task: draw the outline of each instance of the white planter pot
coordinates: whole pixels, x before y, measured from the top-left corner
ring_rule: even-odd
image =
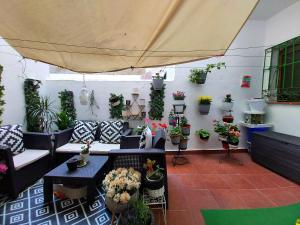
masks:
[[[233,102],[223,102],[222,104],[222,108],[221,106],[222,110],[227,111],[228,111],[232,110],[233,106]]]
[[[80,156],[82,160],[83,158],[84,162],[88,162],[88,158],[90,154],[91,153],[85,154],[80,153]]]

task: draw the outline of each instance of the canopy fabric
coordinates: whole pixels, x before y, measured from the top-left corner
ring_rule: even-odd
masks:
[[[24,57],[44,62],[74,71],[87,73],[96,72],[115,71],[132,67],[149,67],[175,64],[203,59],[213,56],[224,54],[259,0],[123,0],[119,1],[109,0],[26,0],[1,1],[0,14],[0,35]]]

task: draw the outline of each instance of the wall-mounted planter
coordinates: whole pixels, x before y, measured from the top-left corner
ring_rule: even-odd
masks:
[[[211,104],[199,104],[199,110],[200,114],[205,115],[207,115],[209,113]]]
[[[182,138],[181,137],[179,146],[181,150],[186,150],[187,148],[188,143],[188,139],[186,138]]]
[[[189,135],[190,133],[190,127],[192,127],[188,124],[186,125],[181,127],[182,136],[183,135]]]
[[[163,78],[159,78],[153,77],[152,83],[153,85],[153,89],[156,90],[162,90],[164,84],[164,80]]]
[[[173,145],[178,145],[180,142],[180,135],[175,135],[177,136],[170,136],[171,142]]]
[[[229,123],[232,123],[234,119],[235,118],[231,115],[227,115],[223,116],[223,120],[222,118],[223,122]]]
[[[199,74],[199,81],[198,79],[197,84],[205,84],[207,76],[207,73],[206,72],[202,72],[202,70]]]
[[[233,102],[223,102],[221,108],[222,110],[227,111],[231,111],[233,107]]]

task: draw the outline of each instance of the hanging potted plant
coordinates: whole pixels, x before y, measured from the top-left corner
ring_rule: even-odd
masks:
[[[182,150],[186,150],[187,149],[188,141],[188,136],[181,135],[180,140],[179,148]]]
[[[237,147],[239,143],[240,131],[236,125],[233,125],[229,127],[228,135],[227,139],[230,146],[231,147]]]
[[[206,78],[208,73],[211,73],[212,69],[216,68],[216,69],[220,70],[223,66],[224,68],[226,67],[224,62],[220,62],[216,64],[207,64],[206,68],[202,69],[198,69],[198,68],[190,70],[191,74],[190,73],[189,78],[190,82],[197,84],[204,84],[206,82]]]
[[[158,166],[157,164],[155,169],[154,170],[154,166],[156,162],[157,161],[148,159],[144,165],[144,169],[146,169],[146,174],[144,182],[145,183],[145,187],[150,197],[155,198],[157,198],[163,196],[164,194],[165,189],[164,188],[164,175],[163,173],[164,169],[160,168],[159,164]]]
[[[233,107],[233,100],[231,96],[231,94],[227,94],[223,101],[222,106],[222,110],[227,111],[231,111]]]
[[[190,133],[190,128],[191,126],[188,122],[187,118],[183,116],[180,121],[181,131],[182,135],[189,135]]]
[[[180,142],[181,130],[179,126],[174,126],[176,127],[172,127],[170,130],[170,134],[171,142],[173,145],[178,145]]]
[[[214,123],[214,132],[216,132],[219,136],[219,140],[222,141],[227,141],[228,131],[230,126],[231,125],[225,122],[223,123],[219,121],[215,120]]]
[[[200,139],[204,141],[208,141],[210,137],[210,133],[206,130],[205,129],[201,129],[197,131],[196,130],[196,134],[200,137]]]
[[[139,190],[141,183],[141,174],[137,171],[132,168],[127,169],[125,168],[118,168],[118,169],[110,171],[106,176],[102,183],[105,193],[105,202],[107,207],[113,214],[118,213],[116,214],[123,212],[128,206],[129,200],[137,200],[139,195]]]
[[[234,119],[234,118],[231,113],[231,109],[230,111],[226,111],[228,112],[224,115],[222,120],[224,121],[222,122],[231,123],[232,123]]]
[[[152,81],[153,89],[156,90],[162,90],[164,85],[164,81],[166,78],[166,73],[165,71],[164,76],[161,76],[160,73],[156,73],[156,75],[152,77]],[[160,72],[162,72],[161,70]]]
[[[200,114],[207,115],[209,113],[212,100],[212,97],[210,96],[199,96],[199,110]]]
[[[173,93],[173,96],[174,100],[184,100],[185,98],[185,93],[181,91],[176,91],[178,92]]]

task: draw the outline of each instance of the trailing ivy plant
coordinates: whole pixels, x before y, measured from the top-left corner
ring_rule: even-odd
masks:
[[[24,82],[24,87],[25,103],[26,117],[27,127],[27,131],[34,132],[42,132],[42,126],[40,118],[38,116],[34,116],[31,112],[31,108],[32,109],[36,107],[40,104],[40,98],[39,93],[38,91],[40,87],[41,81],[32,79],[26,79]]]
[[[151,89],[150,97],[150,101],[149,103],[150,107],[150,111],[148,112],[150,120],[161,120],[163,116],[164,110],[164,106],[165,88],[165,84],[164,84],[162,89],[160,90],[154,90],[152,83],[151,86],[150,91]]]
[[[124,108],[124,98],[122,94],[118,95],[111,93],[110,96],[109,100],[110,110],[110,116],[111,118],[120,119],[122,118],[122,112]]]
[[[61,111],[66,113],[70,118],[72,122],[76,120],[76,110],[74,104],[74,96],[73,92],[65,89],[64,91],[59,92],[59,96],[61,103]]]
[[[4,95],[4,91],[5,89],[3,85],[2,84],[2,76],[3,68],[0,64],[0,126],[2,123],[2,115],[4,111],[4,109],[5,101],[3,99]]]

